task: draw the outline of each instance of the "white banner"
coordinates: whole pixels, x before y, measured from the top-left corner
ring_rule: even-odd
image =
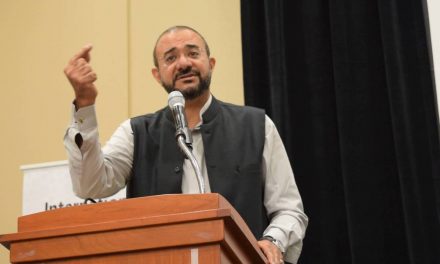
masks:
[[[80,205],[84,204],[84,200],[77,197],[73,192],[68,167],[67,161],[59,161],[57,162],[53,162],[21,166],[20,168],[24,174],[23,187],[23,208],[22,213],[25,215],[60,208]],[[102,202],[123,199],[126,197],[125,188],[113,196],[103,199],[97,199],[96,202]]]

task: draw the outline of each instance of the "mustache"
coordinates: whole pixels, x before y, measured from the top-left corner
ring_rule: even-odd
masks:
[[[183,76],[188,75],[194,75],[200,77],[200,72],[197,70],[191,68],[193,67],[188,67],[186,68],[181,70],[176,74],[174,78],[174,82]]]

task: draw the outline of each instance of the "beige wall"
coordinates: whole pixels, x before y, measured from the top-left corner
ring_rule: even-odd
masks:
[[[238,104],[243,103],[239,0],[201,0],[181,1],[177,0],[159,1],[135,0],[1,0],[0,5],[0,67],[1,103],[0,120],[2,125],[0,151],[1,169],[0,202],[0,234],[16,232],[16,218],[21,215],[22,189],[22,175],[19,169],[20,165],[67,159],[61,141],[70,117],[70,104],[73,94],[62,72],[64,66],[68,59],[86,43],[93,43],[92,63],[99,77],[97,84],[100,93],[97,105],[101,142],[105,142],[120,122],[131,116],[153,111],[166,105],[166,94],[151,76],[153,43],[160,32],[169,26],[179,24],[193,26],[204,34],[217,61],[212,84],[212,91],[218,98]],[[0,263],[7,263],[8,250],[0,248]],[[47,186],[48,192],[52,186]]]

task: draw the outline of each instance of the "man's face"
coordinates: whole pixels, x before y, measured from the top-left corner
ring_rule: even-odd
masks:
[[[175,90],[181,91],[185,98],[190,100],[202,95],[205,91],[209,90],[212,70],[215,64],[215,58],[209,58],[206,51],[204,42],[198,34],[190,30],[185,29],[181,29],[163,35],[159,40],[156,46],[156,54],[158,62],[158,67],[152,70],[153,75],[158,82],[165,88],[168,93]]]

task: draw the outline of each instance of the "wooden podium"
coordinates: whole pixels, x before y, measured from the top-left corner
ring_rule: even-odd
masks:
[[[220,194],[190,194],[153,196],[65,208],[19,217],[17,233],[0,236],[0,243],[10,249],[10,259],[12,263],[147,263],[180,263],[184,264],[227,263],[265,263],[266,259],[258,248],[256,239],[235,209]]]

